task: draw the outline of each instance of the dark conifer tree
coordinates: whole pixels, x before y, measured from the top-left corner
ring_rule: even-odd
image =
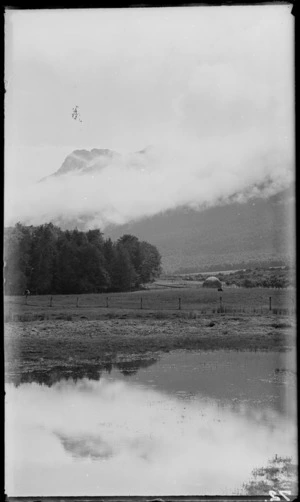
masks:
[[[77,229],[63,231],[51,223],[29,228],[19,223],[12,227],[5,229],[4,242],[4,266],[5,294],[22,294],[27,288],[34,294],[69,294],[92,293],[107,291],[124,291],[136,288],[143,283],[153,280],[160,273],[160,256],[156,248],[148,243],[139,241],[134,235],[123,235],[116,244],[109,239],[104,240],[103,235],[99,229],[82,232]]]

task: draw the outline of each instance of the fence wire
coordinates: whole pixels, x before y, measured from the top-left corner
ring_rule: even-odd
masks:
[[[91,298],[88,304],[84,303],[84,299],[79,296],[70,296],[69,297],[49,296],[40,299],[39,303],[28,297],[22,297],[18,300],[14,299],[5,299],[4,306],[5,319],[8,319],[17,312],[11,312],[11,305],[22,307],[24,315],[29,314],[26,308],[35,307],[42,309],[73,309],[86,310],[90,309],[121,310],[142,310],[150,312],[173,311],[194,313],[195,315],[228,314],[234,314],[263,315],[270,314],[292,316],[296,316],[296,310],[294,306],[292,308],[272,306],[272,297],[269,298],[269,306],[264,305],[252,307],[240,305],[236,306],[226,305],[226,303],[218,300],[215,305],[207,305],[204,303],[193,301],[185,302],[183,297],[176,298],[178,300],[165,298],[139,297],[135,295],[125,300],[122,296],[103,296],[101,304],[98,297]]]

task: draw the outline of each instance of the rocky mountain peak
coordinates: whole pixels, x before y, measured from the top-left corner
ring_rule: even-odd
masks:
[[[78,174],[86,174],[92,171],[98,171],[104,168],[110,164],[113,160],[119,158],[120,154],[114,151],[107,149],[101,149],[93,148],[92,150],[80,149],[75,150],[66,157],[62,165],[56,172],[49,176],[40,180],[43,181],[51,177],[55,176],[55,177],[76,172]]]

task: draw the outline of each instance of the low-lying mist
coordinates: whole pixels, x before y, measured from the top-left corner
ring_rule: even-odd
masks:
[[[23,223],[36,225],[51,221],[57,224],[67,224],[71,227],[79,224],[83,228],[99,227],[103,229],[110,224],[122,224],[147,217],[182,206],[198,209],[219,204],[225,204],[229,201],[245,201],[254,196],[266,197],[286,188],[293,178],[293,163],[292,154],[287,154],[288,149],[279,142],[276,148],[268,141],[268,137],[256,137],[253,133],[249,139],[242,134],[229,138],[207,139],[198,143],[187,141],[181,144],[174,139],[161,146],[146,148],[143,153],[125,154],[112,158],[108,165],[96,168],[87,173],[72,171],[60,176],[48,177],[44,182],[24,184],[20,187],[7,184],[5,195],[5,225],[11,225],[19,221]],[[54,166],[53,173],[61,166]]]

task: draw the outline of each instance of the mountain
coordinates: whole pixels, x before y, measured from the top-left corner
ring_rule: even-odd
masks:
[[[151,146],[144,149],[125,156],[123,156],[119,153],[108,149],[97,149],[95,148],[90,151],[83,149],[74,151],[66,157],[62,165],[57,171],[50,175],[41,179],[40,181],[44,181],[52,177],[57,177],[68,174],[76,173],[82,175],[87,175],[99,172],[105,168],[114,164],[122,159],[122,162],[138,169],[144,168],[143,161],[143,157],[151,151]]]
[[[162,256],[162,264],[165,272],[195,272],[211,268],[232,268],[263,263],[273,265],[295,259],[295,231],[294,218],[295,202],[292,187],[267,198],[253,198],[243,203],[234,203],[208,208],[202,211],[197,211],[183,207],[156,215],[150,218],[120,226],[110,226],[105,229],[105,235],[115,239],[126,233],[135,235],[141,240],[146,240],[157,246]]]
[[[294,186],[292,184],[289,188],[269,197],[250,197],[251,187],[242,194],[246,202],[236,202],[238,194],[234,195],[230,203],[207,208],[197,211],[184,206],[122,225],[109,225],[104,228],[105,237],[110,237],[114,240],[126,233],[135,235],[141,240],[145,240],[156,246],[162,255],[162,264],[165,272],[196,272],[210,267],[225,268],[264,262],[272,264],[293,259],[295,254],[294,246],[295,236],[294,214],[295,206]],[[133,169],[146,171],[155,161],[155,153],[150,146],[140,151],[125,155],[106,149],[76,150],[67,156],[60,169],[49,177],[58,177],[74,173],[82,175],[89,175],[122,161],[120,165]],[[65,216],[54,222],[63,228],[76,227],[86,229],[91,219],[91,214],[81,214],[67,220]],[[266,185],[255,187],[262,193],[266,193]]]
[[[112,151],[108,149],[93,149],[90,151],[83,149],[81,150],[74,150],[71,154],[67,156],[62,165],[57,171],[49,176],[43,178],[39,181],[45,181],[46,179],[76,172],[76,174],[87,174],[92,172],[95,170],[100,170],[104,168],[112,163],[112,161],[116,160],[121,156],[116,152]]]

